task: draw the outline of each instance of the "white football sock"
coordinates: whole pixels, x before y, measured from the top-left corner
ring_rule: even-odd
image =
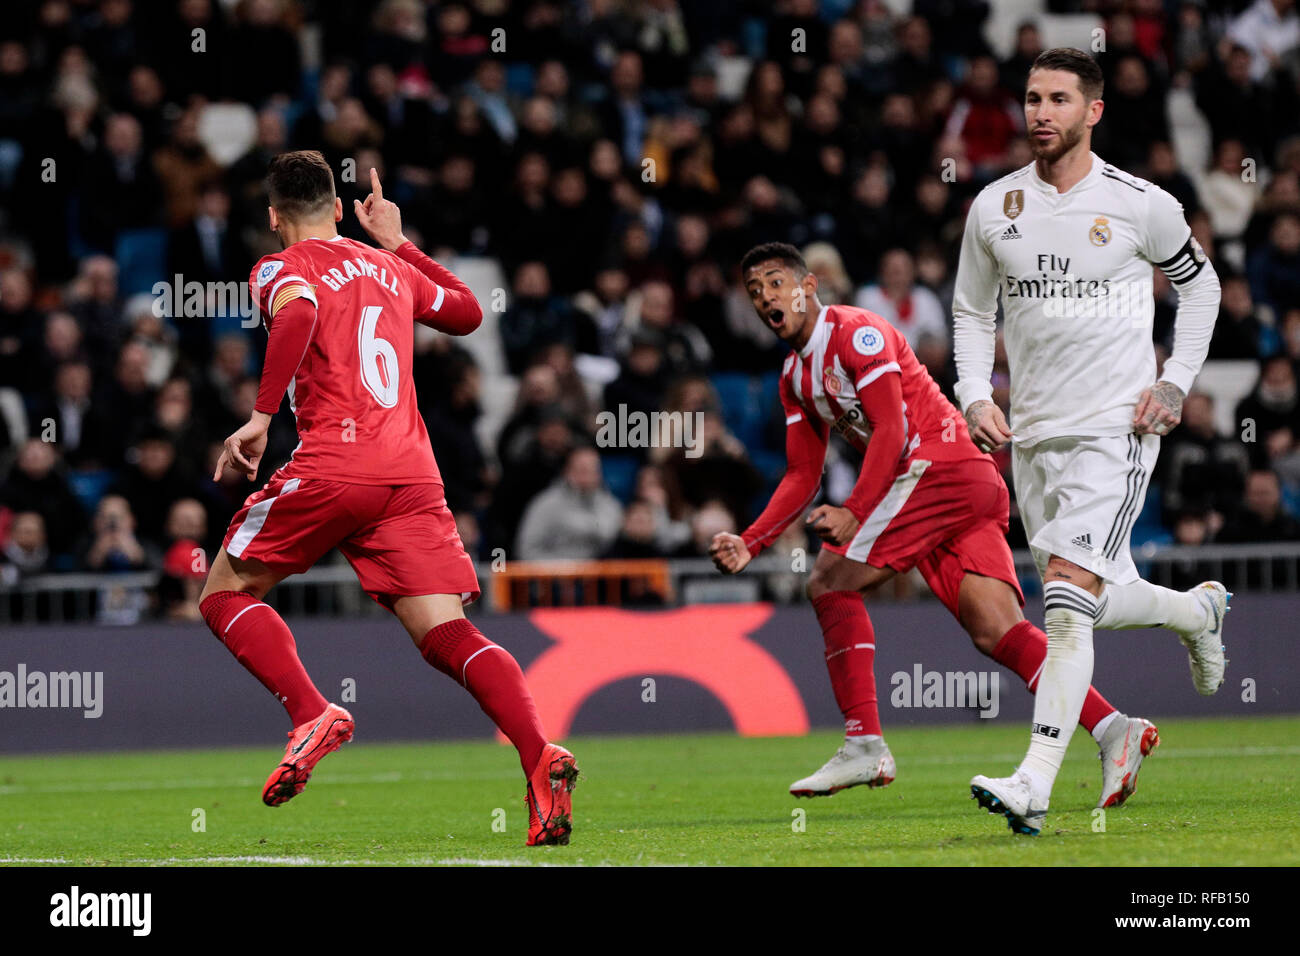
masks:
[[[1040,798],[1046,800],[1061,766],[1091,681],[1094,659],[1092,633],[1097,601],[1091,593],[1070,583],[1055,581],[1045,584],[1045,629],[1048,640],[1046,656],[1035,694],[1033,725],[1029,749],[1019,768],[1028,773]]]
[[[1126,585],[1107,584],[1098,602],[1099,609],[1095,627],[1103,629],[1123,629],[1165,627],[1184,635],[1195,633],[1206,625],[1206,607],[1196,596],[1194,591],[1182,592],[1154,585],[1143,579]]]
[[[1116,718],[1121,716],[1119,711],[1115,710],[1100,720],[1092,729],[1091,734],[1096,742],[1100,744],[1107,730]]]

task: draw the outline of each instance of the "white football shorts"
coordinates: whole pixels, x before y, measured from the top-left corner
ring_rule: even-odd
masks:
[[[1098,437],[1066,437],[1045,439],[1029,447],[1013,446],[1013,475],[1020,515],[1041,576],[1052,554],[1066,559],[1115,584],[1129,584],[1140,578],[1129,550],[1132,527],[1142,509],[1149,481],[1158,456],[1160,443],[1158,435],[1128,435]]]

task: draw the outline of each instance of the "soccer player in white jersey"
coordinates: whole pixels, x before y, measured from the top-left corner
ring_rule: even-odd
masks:
[[[1103,115],[1101,70],[1087,54],[1069,48],[1042,52],[1029,72],[1024,109],[1033,163],[987,186],[975,199],[966,222],[954,297],[954,350],[959,379],[955,390],[974,442],[990,451],[1012,441],[1014,483],[1031,549],[1043,577],[1048,651],[1040,679],[1028,753],[1010,778],[974,777],[971,793],[986,810],[1004,815],[1014,832],[1037,834],[1093,672],[1093,628],[1168,627],[1188,648],[1194,685],[1201,694],[1213,694],[1223,680],[1222,624],[1230,594],[1216,581],[1180,593],[1141,581],[1128,549],[1132,525],[1141,509],[1161,437],[1180,422],[1182,404],[1207,354],[1220,297],[1218,278],[1187,226],[1180,203],[1163,190],[1104,163],[1091,149],[1091,132]],[[1152,266],[1162,269],[1179,292],[1174,347],[1157,382],[1152,332]],[[990,398],[999,293],[1011,382],[1011,426]]]

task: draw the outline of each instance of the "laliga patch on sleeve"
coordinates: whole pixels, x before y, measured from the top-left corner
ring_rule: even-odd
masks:
[[[869,326],[862,326],[853,333],[852,342],[854,349],[859,353],[865,356],[874,356],[883,350],[885,343],[884,335],[876,328]]]
[[[272,260],[265,263],[259,270],[257,274],[257,285],[259,289],[264,288],[276,275],[284,267],[284,261]]]

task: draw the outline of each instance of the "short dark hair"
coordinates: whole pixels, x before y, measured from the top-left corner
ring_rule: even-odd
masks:
[[[790,244],[782,242],[767,242],[751,248],[742,259],[740,269],[742,277],[753,267],[769,260],[779,260],[794,271],[797,277],[801,277],[809,271],[802,255],[797,248]]]
[[[266,185],[270,203],[281,216],[293,220],[300,220],[322,215],[333,206],[336,194],[332,169],[318,150],[300,150],[279,154],[271,161],[266,179]]]
[[[1083,51],[1072,48],[1053,48],[1044,51],[1038,55],[1030,69],[1030,73],[1039,70],[1056,70],[1074,73],[1078,77],[1079,87],[1088,101],[1102,98],[1104,83],[1102,71],[1094,59]]]

